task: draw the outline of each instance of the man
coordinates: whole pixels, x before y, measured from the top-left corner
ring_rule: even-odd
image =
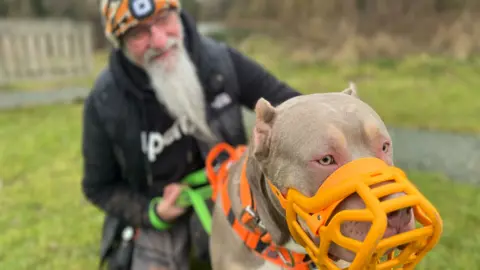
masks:
[[[82,185],[85,196],[106,214],[102,237],[101,254],[102,260],[109,261],[109,269],[162,269],[166,270],[189,269],[190,242],[194,242],[197,253],[208,252],[208,237],[199,225],[198,218],[191,209],[180,208],[174,204],[183,187],[178,183],[187,175],[203,168],[206,155],[212,146],[223,141],[233,145],[246,143],[245,131],[242,124],[241,105],[252,109],[260,96],[275,104],[300,94],[269,74],[260,66],[230,47],[199,35],[193,21],[181,10],[179,0],[101,0],[101,7],[106,35],[115,47],[111,52],[108,65],[96,81],[90,94],[85,101],[84,110],[82,145],[84,170]],[[135,228],[135,237],[126,229]],[[122,236],[126,239],[134,238],[134,243],[122,240]],[[155,204],[155,199],[161,196],[161,200]]]

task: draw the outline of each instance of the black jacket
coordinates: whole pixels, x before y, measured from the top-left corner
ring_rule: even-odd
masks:
[[[196,169],[201,165],[211,145],[206,145],[188,137],[178,144],[184,145],[168,155],[166,150],[155,164],[149,163],[141,147],[141,131],[152,126],[152,119],[156,118],[154,127],[161,126],[172,120],[160,104],[152,105],[153,100],[146,75],[140,70],[127,61],[120,51],[114,50],[110,56],[108,67],[99,76],[84,104],[82,145],[83,161],[83,176],[82,183],[83,191],[88,200],[101,209],[109,216],[115,217],[135,227],[152,227],[148,219],[147,210],[151,197],[160,194],[162,185],[168,182],[177,181],[190,171]],[[207,113],[209,124],[215,133],[223,140],[234,145],[246,143],[246,139],[241,110],[242,105],[252,110],[257,100],[262,96],[274,105],[300,94],[269,74],[259,65],[242,55],[234,49],[198,34],[196,26],[183,12],[181,16],[185,31],[185,43],[190,56],[197,67],[200,79],[205,92],[208,106]],[[156,179],[153,166],[159,166],[163,163],[168,164],[181,163],[186,151],[192,151],[196,157],[189,168],[185,168],[175,177],[167,177],[164,181]],[[211,104],[221,95],[229,95],[231,102],[221,109]],[[152,193],[152,182],[157,185]],[[155,113],[159,115],[150,116]]]

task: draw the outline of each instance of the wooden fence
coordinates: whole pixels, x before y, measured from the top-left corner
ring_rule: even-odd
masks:
[[[25,20],[19,19],[9,19],[5,20],[0,20],[0,84],[9,84],[26,80],[49,80],[70,77],[75,77],[89,75],[93,69],[93,58],[92,27],[89,23],[83,22],[76,22],[60,19]]]

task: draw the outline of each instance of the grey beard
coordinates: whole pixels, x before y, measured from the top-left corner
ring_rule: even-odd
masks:
[[[150,77],[152,86],[160,103],[164,105],[172,116],[177,119],[186,118],[190,124],[194,126],[195,130],[193,136],[198,139],[211,144],[216,143],[216,137],[208,125],[206,118],[206,107],[203,89],[197,75],[195,67],[184,48],[183,44],[179,43],[176,52],[175,50],[172,55],[168,55],[166,61],[171,63],[165,63],[161,60],[148,65],[146,70]]]

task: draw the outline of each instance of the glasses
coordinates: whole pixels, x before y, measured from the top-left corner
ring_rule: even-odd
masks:
[[[163,28],[169,25],[174,20],[174,16],[175,11],[171,10],[166,10],[156,14],[150,19],[141,22],[137,25],[126,32],[124,36],[125,39],[138,39],[149,38],[151,34],[152,27]]]

